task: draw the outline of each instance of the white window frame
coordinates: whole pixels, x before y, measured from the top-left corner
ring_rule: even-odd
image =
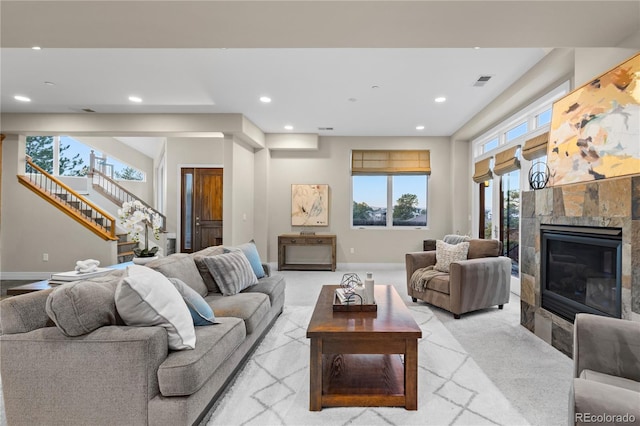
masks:
[[[426,179],[425,188],[425,196],[426,224],[423,226],[393,226],[393,207],[394,203],[393,196],[393,176],[402,176],[403,173],[385,175],[387,178],[387,192],[386,197],[387,205],[386,226],[376,226],[354,225],[353,222],[353,206],[354,200],[353,195],[353,180],[354,176],[350,174],[350,207],[349,211],[350,217],[350,228],[356,230],[423,230],[428,229],[429,221],[429,174],[417,175],[418,176],[422,176]],[[361,176],[377,176],[375,175],[358,175]]]

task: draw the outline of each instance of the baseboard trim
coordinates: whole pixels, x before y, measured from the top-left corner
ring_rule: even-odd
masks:
[[[52,272],[0,272],[0,280],[31,280],[38,281],[48,279],[51,277]]]

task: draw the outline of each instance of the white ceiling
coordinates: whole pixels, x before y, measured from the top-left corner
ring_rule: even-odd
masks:
[[[80,113],[85,108],[101,113],[242,113],[264,131],[270,133],[286,132],[284,125],[293,125],[293,132],[345,135],[450,135],[517,79],[544,56],[544,50],[535,48],[515,49],[286,49],[94,49],[2,49],[2,112]],[[484,87],[473,87],[481,75],[493,76]],[[33,99],[30,103],[17,102],[12,97],[18,93]],[[140,96],[144,101],[138,104],[128,101],[130,95]],[[264,104],[258,99],[264,95],[271,97],[272,103]],[[448,100],[440,104],[433,102],[440,95]],[[318,127],[332,127],[334,131],[319,131]],[[416,132],[418,124],[426,128]]]
[[[640,32],[639,1],[499,1],[493,2],[471,1],[357,1],[353,2],[263,1],[150,1],[128,2],[72,1],[2,1],[1,6],[1,112],[68,113],[88,108],[99,113],[242,113],[266,133],[284,133],[287,123],[295,128],[290,132],[329,135],[451,135],[541,59],[553,47],[611,47]],[[483,88],[472,86],[481,75],[493,76]],[[31,97],[31,103],[19,103],[12,98],[19,94]],[[143,103],[133,104],[127,99],[131,95],[142,97]],[[273,102],[264,105],[258,98],[266,94]],[[447,102],[436,105],[434,97],[446,96]],[[39,52],[29,49],[31,45],[44,46]],[[333,127],[333,131],[319,131],[318,127]]]

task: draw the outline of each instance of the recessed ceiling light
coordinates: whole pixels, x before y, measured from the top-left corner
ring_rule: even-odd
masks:
[[[41,50],[41,47],[39,46],[34,46],[33,45],[32,50]]]
[[[446,97],[438,97],[433,100],[437,103],[442,103],[446,101]]]
[[[476,50],[479,50],[480,48],[481,47],[477,46],[473,48]]]
[[[15,94],[14,99],[22,102],[30,102],[31,100],[31,99],[25,96],[20,95],[16,95]]]
[[[357,99],[355,98],[349,98],[348,101],[351,102],[357,102]]]
[[[134,96],[129,96],[128,100],[129,99],[132,102],[138,103],[142,102],[142,99],[140,97]]]
[[[424,130],[425,126],[421,125],[417,126],[416,125],[416,130]]]
[[[286,125],[283,127],[287,130],[293,130],[293,126],[291,125]]]
[[[266,96],[262,96],[261,98],[260,96],[260,101],[264,103],[270,103],[272,101],[270,97]]]
[[[371,89],[378,89],[381,87],[377,85],[373,85],[372,84]]]
[[[44,84],[49,86],[53,86],[56,84],[50,81],[45,81]]]

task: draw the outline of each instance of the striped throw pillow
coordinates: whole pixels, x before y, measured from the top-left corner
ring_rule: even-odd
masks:
[[[209,272],[219,287],[223,295],[227,296],[237,294],[242,290],[258,283],[258,280],[246,256],[242,251],[238,250],[218,255],[204,257],[201,259],[208,268]]]

